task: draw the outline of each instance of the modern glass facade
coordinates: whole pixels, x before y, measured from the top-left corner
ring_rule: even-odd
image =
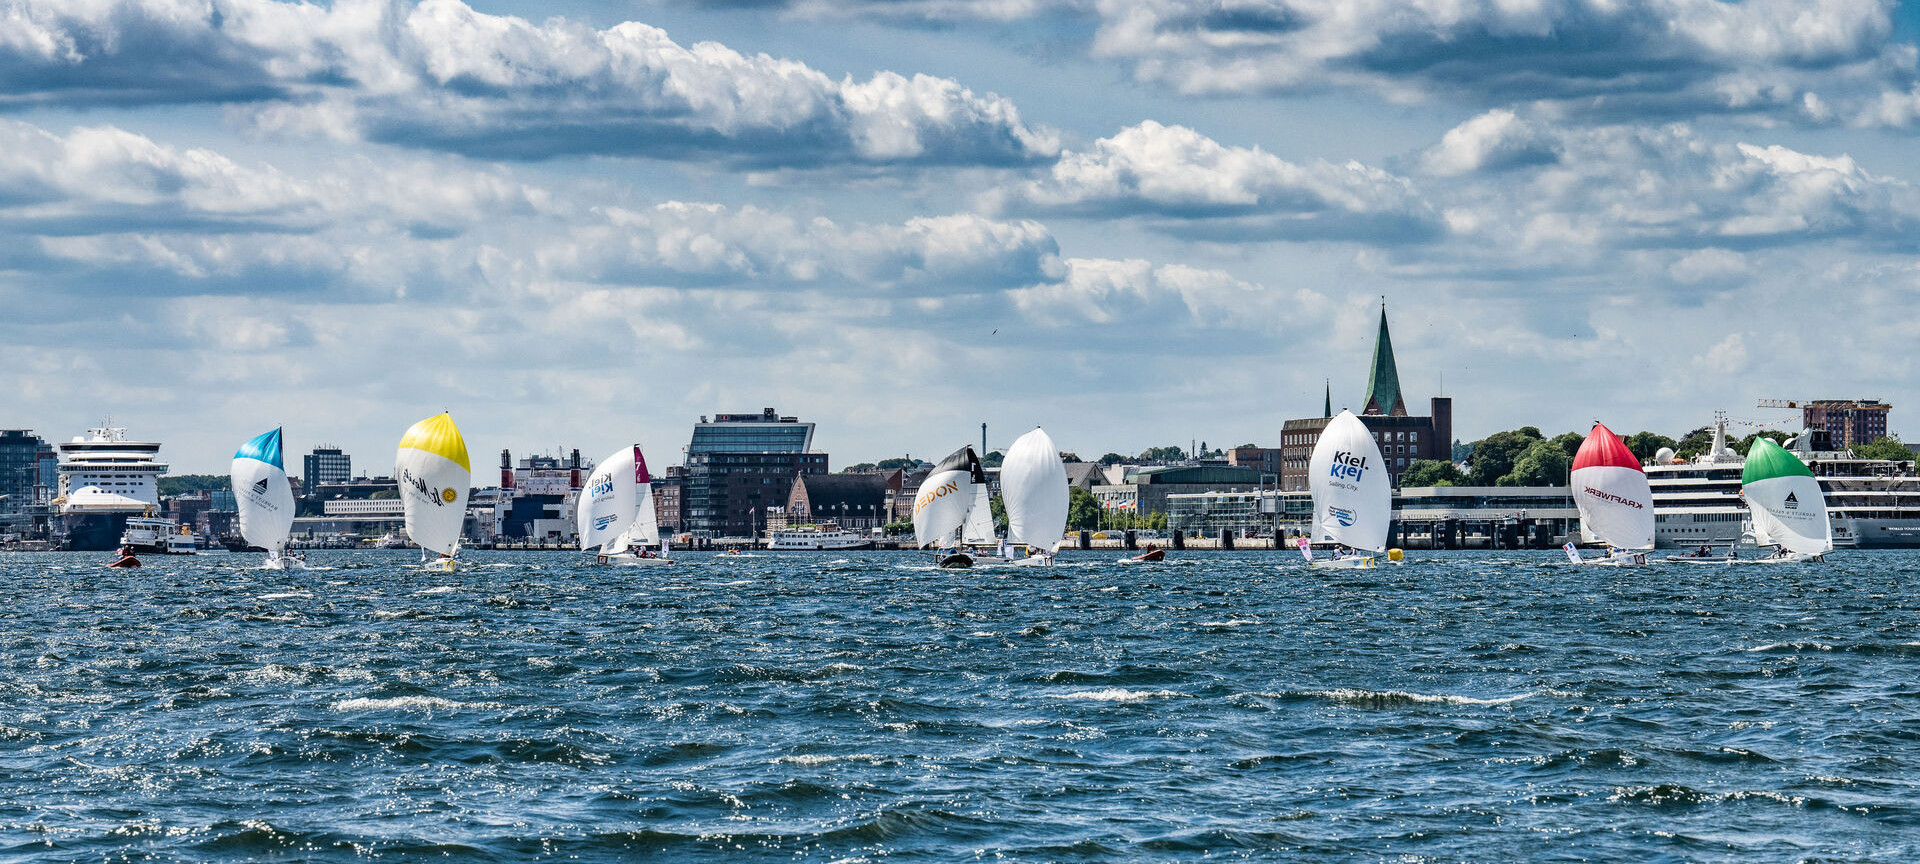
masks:
[[[0,514],[20,513],[37,503],[36,487],[39,482],[41,454],[45,447],[44,442],[29,430],[0,430]]]
[[[768,408],[757,414],[721,414],[697,424],[687,450],[686,479],[680,506],[684,529],[702,537],[749,537],[765,527],[767,508],[784,506],[794,478],[801,474],[827,474],[827,454],[810,452],[814,426]]]

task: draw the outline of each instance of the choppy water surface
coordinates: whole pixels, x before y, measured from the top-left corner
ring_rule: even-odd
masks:
[[[12,861],[124,860],[583,859],[1013,859],[1077,861],[1243,857],[1296,860],[1535,861],[1914,861],[1920,852],[1920,554],[1837,553],[1828,566],[1616,570],[1536,566],[1560,553],[1422,553],[1407,567],[1330,575],[1274,553],[1194,553],[1160,566],[1121,566],[1087,552],[1050,572],[1007,569],[944,574],[903,553],[697,557],[671,569],[585,567],[557,553],[477,553],[462,573],[410,573],[406,552],[315,552],[320,570],[287,574],[245,569],[257,556],[154,559],[141,571],[104,570],[99,555],[0,555],[10,600],[0,612],[0,858]]]

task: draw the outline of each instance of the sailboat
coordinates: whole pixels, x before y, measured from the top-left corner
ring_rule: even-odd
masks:
[[[582,552],[598,547],[596,563],[640,566],[669,565],[673,563],[666,543],[659,534],[649,475],[641,448],[634,445],[617,450],[600,463],[588,478],[577,509],[577,527]],[[660,551],[657,555],[644,547],[660,545]]]
[[[958,548],[957,542],[973,511],[990,505],[980,503],[984,498],[974,490],[986,490],[987,481],[977,454],[970,446],[965,446],[942,460],[921,484],[913,509],[916,545],[921,549],[938,548],[936,561],[941,568],[958,569],[972,567],[974,556]],[[988,536],[992,536],[990,507],[987,516]],[[978,533],[978,521],[973,530]]]
[[[230,473],[238,514],[239,529],[246,542],[266,550],[265,569],[283,570],[306,567],[303,557],[282,555],[295,515],[294,499],[282,459],[282,430],[277,428],[250,439],[238,449],[232,462]]]
[[[1645,550],[1654,546],[1655,516],[1649,483],[1639,460],[1619,437],[1597,422],[1574,456],[1570,478],[1573,494],[1580,516],[1582,533],[1608,547],[1608,555],[1595,559],[1583,559],[1571,542],[1563,548],[1572,563],[1611,566],[1646,565]]]
[[[1002,494],[1009,522],[1008,540],[1027,546],[1029,554],[1012,562],[1018,565],[1050,565],[1064,538],[1069,507],[1069,490],[1064,465],[1054,444],[1042,428],[1036,428],[1017,439],[1008,451],[1001,469]]]
[[[1808,466],[1796,456],[1768,438],[1757,438],[1747,456],[1742,475],[1742,493],[1749,506],[1756,544],[1776,546],[1775,552],[1759,559],[1759,563],[1797,563],[1824,560],[1824,554],[1833,548],[1830,523],[1822,490]]]
[[[1330,559],[1314,559],[1310,545],[1302,545],[1302,552],[1312,567],[1367,568],[1375,567],[1375,557],[1363,553],[1385,553],[1391,518],[1391,487],[1385,463],[1374,436],[1351,411],[1345,410],[1330,420],[1320,436],[1311,455],[1308,472],[1313,502],[1312,531],[1317,538],[1340,544]]]
[[[443,413],[418,422],[408,429],[399,444],[396,460],[396,474],[408,537],[425,551],[438,552],[441,558],[429,565],[430,569],[453,571],[464,521],[471,479],[470,463],[464,440],[449,414]]]

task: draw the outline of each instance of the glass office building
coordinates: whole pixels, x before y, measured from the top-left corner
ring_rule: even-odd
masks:
[[[765,528],[767,508],[784,506],[794,479],[801,474],[827,474],[827,454],[812,452],[813,423],[801,423],[797,417],[779,415],[769,407],[758,414],[721,414],[697,423],[687,451],[685,484],[681,504],[684,530],[702,537],[750,537]]]

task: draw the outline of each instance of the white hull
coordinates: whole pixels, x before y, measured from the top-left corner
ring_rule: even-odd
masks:
[[[1665,562],[1696,566],[1726,566],[1744,563],[1749,563],[1732,556],[1703,558],[1686,556],[1666,556]]]
[[[661,557],[647,558],[631,555],[618,554],[614,555],[603,555],[597,555],[595,563],[599,565],[618,566],[668,566],[674,563],[674,559]]]
[[[1370,556],[1350,556],[1341,558],[1316,559],[1310,562],[1310,566],[1323,569],[1372,569],[1376,567],[1376,560]]]
[[[1756,559],[1750,563],[1759,564],[1790,564],[1813,563],[1825,563],[1824,555],[1813,555],[1801,553],[1790,553],[1785,555],[1772,555]]]
[[[1644,552],[1624,552],[1593,559],[1582,559],[1576,564],[1587,566],[1604,566],[1611,567],[1644,566],[1649,563],[1647,556]]]

